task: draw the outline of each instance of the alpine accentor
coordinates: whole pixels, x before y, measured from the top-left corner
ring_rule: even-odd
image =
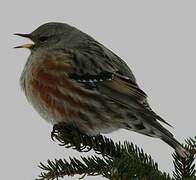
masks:
[[[101,133],[107,133],[122,128],[130,130],[153,137],[160,138],[176,150],[182,157],[186,157],[187,152],[168,130],[163,127],[159,122],[167,123],[151,109],[147,101],[147,95],[140,89],[132,72],[124,61],[115,54],[90,36],[67,24],[59,23],[48,23],[41,26],[29,34],[15,34],[23,37],[30,38],[35,44],[25,44],[17,48],[29,48],[31,52],[20,79],[21,85],[28,100],[39,114],[45,119],[55,124],[63,122],[69,125],[73,125],[81,131],[87,134],[94,135]]]

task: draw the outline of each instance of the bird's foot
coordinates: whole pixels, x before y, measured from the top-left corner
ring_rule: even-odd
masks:
[[[66,129],[67,125],[66,123],[57,123],[59,124],[55,124],[53,127],[53,129],[51,133],[51,138],[54,142],[55,137],[56,139],[58,135],[58,132],[63,130]]]
[[[57,123],[59,124],[55,124],[53,127],[53,129],[51,133],[51,138],[54,142],[54,139],[58,139],[58,136],[63,133],[64,135],[65,133],[68,138],[69,136],[72,137],[81,135],[84,133],[81,133],[79,129],[73,125],[64,123]]]

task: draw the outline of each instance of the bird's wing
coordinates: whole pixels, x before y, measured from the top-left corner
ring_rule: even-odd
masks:
[[[70,66],[68,74],[69,78],[79,83],[83,87],[92,91],[96,91],[108,99],[124,106],[130,109],[144,114],[149,116],[154,120],[156,119],[163,122],[168,125],[168,123],[155,113],[151,110],[147,102],[147,96],[144,91],[141,90],[137,84],[134,77],[130,71],[126,77],[126,71],[128,71],[128,66],[124,63],[122,67],[118,60],[118,63],[112,61],[111,57],[105,56],[101,56],[97,54],[83,53],[76,51],[72,51],[68,52],[73,56],[69,56],[70,60]]]
[[[119,104],[133,111],[142,113],[146,115],[153,121],[158,120],[170,125],[159,116],[151,110],[147,102],[147,96],[138,86],[132,73],[124,62],[122,67],[120,61],[114,61],[117,56],[107,55],[104,53],[100,54],[96,53],[86,53],[79,51],[71,49],[54,49],[46,52],[44,60],[44,65],[41,66],[42,71],[45,72],[45,68],[50,71],[42,75],[44,79],[43,79],[42,83],[46,82],[54,85],[59,84],[64,87],[71,85],[69,81],[65,80],[67,78],[74,82],[75,85],[78,84],[80,88],[86,89],[89,93],[94,94],[100,94],[105,98],[109,100]]]

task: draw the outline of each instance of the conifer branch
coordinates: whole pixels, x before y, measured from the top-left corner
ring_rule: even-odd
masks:
[[[58,160],[56,159],[53,161],[48,160],[47,165],[45,165],[41,163],[39,167],[45,172],[41,173],[40,178],[37,180],[44,180],[42,179],[52,180],[56,178],[67,176],[80,175],[81,175],[80,179],[81,179],[87,175],[93,176],[100,175],[109,179],[111,178],[111,176],[109,168],[113,168],[109,166],[110,162],[104,160],[96,156],[92,156],[87,158],[86,157],[82,157],[80,158],[84,161],[82,162],[75,158],[70,158],[70,162],[64,159],[63,160],[61,159]]]
[[[180,157],[177,153],[173,153],[173,158],[174,168],[173,175],[175,180],[184,179],[188,180],[192,180],[192,179],[196,180],[196,173],[194,161],[195,160],[196,148],[196,135],[193,140],[193,138],[186,139],[185,141],[187,144],[183,146],[191,153],[187,159]]]
[[[72,148],[80,152],[87,152],[93,149],[97,155],[102,154],[103,160],[97,156],[92,156],[87,158],[81,157],[82,161],[75,158],[70,159],[70,164],[65,160],[60,160],[48,161],[47,166],[41,163],[40,167],[44,172],[40,175],[40,179],[53,179],[67,175],[77,175],[75,174],[84,175],[101,175],[106,178],[115,180],[126,179],[135,179],[140,180],[144,179],[157,180],[171,180],[169,175],[158,170],[158,165],[154,162],[150,156],[143,152],[144,151],[131,143],[125,142],[124,144],[118,143],[114,143],[112,140],[102,136],[103,135],[94,136],[90,136],[83,134],[73,127],[69,127],[60,125],[55,125],[52,134],[52,138],[58,140],[61,146],[68,148]]]
[[[193,138],[189,138],[185,140],[185,141],[189,147],[189,151],[191,151],[191,153],[195,155],[196,153],[196,136]]]

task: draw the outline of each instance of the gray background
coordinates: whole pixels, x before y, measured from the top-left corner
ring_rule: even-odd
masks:
[[[175,127],[175,129],[168,128],[175,134],[177,139],[181,141],[185,138],[194,136],[196,131],[195,115],[196,85],[195,78],[196,74],[195,70],[196,27],[195,23],[196,15],[196,5],[195,1],[166,1],[145,1],[126,1],[102,0],[96,1],[88,0],[78,1],[74,0],[54,1],[45,0],[41,1],[25,1],[27,0],[15,1],[8,0],[6,1],[1,1],[0,12],[1,27],[0,30],[0,45],[1,49],[0,68],[0,82],[1,86],[0,101],[1,122],[0,131],[0,163],[1,179],[20,179],[22,180],[33,179],[41,172],[37,166],[40,161],[45,162],[47,159],[60,158],[77,155],[74,151],[69,150],[65,150],[50,139],[51,125],[42,120],[27,102],[23,94],[20,89],[18,81],[24,65],[29,54],[29,50],[16,50],[11,47],[27,42],[23,39],[11,35],[16,32],[28,33],[43,23],[51,21],[56,21],[65,22],[73,25],[88,33],[112,50],[126,61],[133,70],[140,86],[149,96],[149,100],[154,110]],[[154,139],[131,132],[120,130],[108,135],[115,140],[128,140],[133,142],[144,149],[148,153],[150,153],[155,160],[159,162],[160,169],[168,172],[172,172],[172,161],[171,154],[173,151],[169,146],[157,139]],[[89,177],[85,179],[101,179],[100,177],[96,178]]]

